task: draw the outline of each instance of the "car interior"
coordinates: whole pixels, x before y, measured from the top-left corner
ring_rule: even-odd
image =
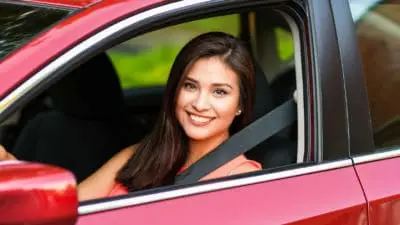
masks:
[[[123,43],[114,48],[96,55],[66,75],[42,94],[31,101],[0,126],[0,142],[19,159],[52,164],[68,169],[76,176],[78,183],[92,173],[120,150],[140,141],[151,129],[157,118],[164,88],[163,84],[146,85],[139,87],[124,87],[118,72],[117,64],[113,61],[112,52],[121,47]],[[237,15],[239,27],[239,32],[235,35],[247,42],[254,55],[257,86],[253,120],[258,119],[286,101],[292,98],[296,87],[296,77],[293,55],[284,60],[279,60],[278,51],[277,28],[291,36],[291,31],[284,18],[278,12],[265,14],[261,11]],[[296,163],[298,152],[297,144],[298,140],[297,123],[271,137],[247,152],[246,156],[261,163],[264,169],[280,167]],[[261,21],[266,19],[272,22],[266,26]],[[296,111],[291,113],[298,115]]]

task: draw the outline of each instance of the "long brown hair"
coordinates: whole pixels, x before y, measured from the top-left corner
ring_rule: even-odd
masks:
[[[244,43],[232,36],[228,34],[220,32],[209,32],[196,37],[186,44],[178,54],[173,64],[167,83],[164,95],[163,102],[158,120],[150,134],[139,143],[135,152],[133,155],[119,172],[117,176],[117,180],[127,187],[129,191],[133,191],[165,185],[172,184],[176,175],[187,159],[188,151],[188,138],[179,123],[175,115],[177,96],[181,88],[183,82],[192,65],[200,58],[219,57],[238,75],[240,88],[240,107],[243,113],[235,118],[230,128],[231,133],[236,132],[245,126],[250,121],[252,113],[255,93],[255,82],[253,64],[252,58]]]

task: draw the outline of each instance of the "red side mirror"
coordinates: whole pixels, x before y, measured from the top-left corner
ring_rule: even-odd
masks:
[[[0,163],[0,225],[32,224],[37,225],[45,224],[64,225],[75,224],[77,217],[78,200],[77,195],[75,177],[68,171],[57,167],[41,164],[16,161],[5,161]]]

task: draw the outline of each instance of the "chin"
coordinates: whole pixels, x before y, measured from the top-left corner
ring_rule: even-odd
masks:
[[[188,132],[186,133],[189,139],[195,140],[199,141],[204,140],[211,138],[211,135],[207,134],[203,134],[196,132]]]

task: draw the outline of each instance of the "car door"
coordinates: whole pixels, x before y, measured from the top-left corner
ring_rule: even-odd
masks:
[[[296,164],[233,177],[181,186],[174,186],[130,193],[129,195],[81,202],[78,209],[79,215],[77,224],[168,224],[359,224],[367,224],[367,205],[361,186],[349,155],[348,118],[346,108],[346,98],[339,47],[331,2],[327,0],[307,0],[301,1],[275,0],[253,1],[220,1],[203,0],[199,1],[179,1],[131,12],[130,16],[125,17],[114,24],[97,30],[86,38],[58,56],[31,77],[49,81],[77,62],[82,61],[116,43],[122,36],[133,35],[184,21],[221,14],[236,13],[266,9],[280,12],[290,25],[294,38],[298,113],[298,152],[306,153]],[[10,114],[22,104],[19,100],[31,92],[39,91],[39,86],[24,84],[28,87],[17,95],[12,91],[9,96],[14,96],[10,102],[1,102]],[[247,22],[252,23],[252,15]]]
[[[82,202],[79,207],[79,218],[77,224],[109,224],[110,222],[118,224],[282,224],[290,223],[297,224],[367,224],[367,211],[365,198],[348,153],[349,152],[347,131],[348,127],[345,106],[345,96],[339,51],[331,8],[330,1],[313,0],[301,2],[279,1],[279,10],[290,20],[295,39],[295,45],[297,72],[303,74],[304,79],[305,125],[304,146],[310,154],[309,158],[295,165],[259,172],[252,174],[183,186],[175,186],[134,193],[125,196]],[[204,16],[210,8],[215,12],[229,10],[233,12],[239,8],[269,6],[274,8],[277,1],[262,1],[250,3],[246,1],[204,1],[204,4],[188,4],[181,13],[190,18],[193,12],[204,11]],[[171,18],[175,15],[169,11]]]
[[[400,1],[354,1],[350,0],[345,3],[347,9],[343,8],[350,17],[350,12],[355,24],[347,27],[348,36],[352,36],[352,45],[356,46],[355,51],[349,55],[353,56],[353,69],[348,71],[346,78],[350,84],[348,93],[349,115],[353,115],[354,119],[349,123],[352,136],[351,152],[357,173],[368,201],[368,212],[370,224],[400,224],[400,181],[397,176],[400,169],[400,132],[399,128],[400,108],[398,102],[398,96],[400,96],[400,81],[398,77],[399,70],[398,63],[399,41],[400,37],[397,32],[400,28]]]

